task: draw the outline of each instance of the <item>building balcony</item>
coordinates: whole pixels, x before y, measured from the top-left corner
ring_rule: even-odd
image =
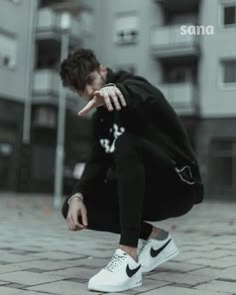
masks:
[[[167,84],[163,84],[157,85],[160,90],[161,90],[168,101],[176,111],[179,115],[190,116],[198,114],[199,107],[198,92],[196,86],[191,83],[185,83]]]
[[[57,105],[58,103],[58,99],[60,91],[61,83],[60,77],[56,71],[49,69],[45,69],[43,70],[36,70],[34,74],[33,83],[33,103],[40,104],[48,104]],[[67,107],[71,108],[75,108],[77,109],[79,105],[78,95],[74,93],[68,89],[66,89],[66,95]]]
[[[39,10],[37,26],[36,34],[38,40],[51,39],[57,40],[61,40],[62,29],[63,25],[63,14],[61,13],[56,12],[52,9],[48,8],[43,8]],[[70,39],[74,40],[75,42],[79,40],[81,37],[81,27],[80,23],[76,18],[71,16],[68,20],[67,27],[68,32],[69,30]]]
[[[173,25],[175,26],[155,27],[151,32],[151,43],[152,53],[158,58],[165,58],[186,57],[191,57],[195,58],[199,56],[199,36],[197,35],[185,34],[181,34],[181,25]],[[185,25],[187,24],[182,24]]]

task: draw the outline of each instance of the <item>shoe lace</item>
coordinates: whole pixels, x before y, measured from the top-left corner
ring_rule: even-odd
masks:
[[[111,260],[105,268],[106,269],[111,272],[112,272],[120,267],[120,266],[125,259],[126,257],[122,255],[123,256],[115,254],[114,254]]]

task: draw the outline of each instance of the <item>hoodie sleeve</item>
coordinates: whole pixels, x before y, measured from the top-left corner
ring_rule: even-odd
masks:
[[[115,82],[115,86],[122,92],[129,108],[134,109],[138,108],[145,103],[158,99],[158,96],[163,98],[163,95],[159,89],[153,87],[149,82],[144,79],[139,78],[141,79],[128,79],[122,82],[116,83]],[[155,96],[154,98],[154,94],[155,92]]]
[[[91,150],[88,161],[86,163],[85,168],[82,175],[80,179],[75,185],[72,190],[72,194],[69,197],[74,194],[78,192],[82,193],[86,199],[86,197],[90,191],[90,189],[94,187],[94,182],[104,178],[106,174],[107,170],[106,159],[106,155],[99,142],[95,135],[95,131],[96,125],[95,116],[93,116],[93,140]]]
[[[86,164],[82,175],[80,180],[74,185],[71,195],[68,196],[65,200],[62,206],[62,214],[66,219],[67,217],[69,207],[68,202],[71,196],[78,192],[83,194],[84,198],[86,199],[92,187],[93,189],[94,187],[94,183],[100,179],[104,178],[106,174],[106,167],[103,154],[100,147],[98,142],[94,141],[91,152],[90,157],[90,158]]]
[[[90,189],[94,187],[94,183],[100,179],[104,179],[106,172],[107,169],[105,163],[105,159],[99,143],[95,142],[94,142],[92,146],[92,150],[91,153],[90,158],[87,162],[84,170],[80,180],[74,186],[72,191],[72,195],[78,192],[82,193],[86,199],[86,197],[90,191]]]

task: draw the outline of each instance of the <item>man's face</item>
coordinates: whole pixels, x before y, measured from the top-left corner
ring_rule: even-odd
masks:
[[[86,84],[84,88],[85,89],[78,90],[77,92],[84,100],[89,101],[94,97],[94,92],[101,89],[102,87],[106,82],[107,70],[104,66],[100,66],[99,70],[91,72],[86,78]]]

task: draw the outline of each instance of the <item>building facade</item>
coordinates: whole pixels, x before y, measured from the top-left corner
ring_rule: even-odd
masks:
[[[115,70],[125,69],[144,76],[152,83],[161,89],[184,123],[199,161],[207,196],[233,199],[236,191],[235,141],[236,107],[236,0],[220,0],[216,1],[202,0],[119,0],[94,0],[53,1],[40,0],[36,17],[35,33],[31,35],[35,48],[34,53],[33,78],[31,84],[25,80],[32,67],[27,59],[26,37],[29,31],[30,18],[26,11],[31,11],[27,0],[11,1],[4,0],[0,15],[0,37],[7,44],[5,49],[1,48],[2,52],[8,52],[13,56],[17,49],[17,58],[1,58],[0,74],[4,79],[0,78],[1,87],[0,146],[1,160],[0,173],[6,177],[6,171],[11,174],[15,168],[18,172],[17,176],[8,177],[8,188],[23,189],[19,184],[25,183],[25,179],[32,179],[25,187],[32,191],[52,191],[53,186],[57,120],[57,108],[60,85],[58,73],[63,32],[61,26],[63,12],[69,12],[72,18],[69,30],[69,51],[81,47],[93,48],[101,63]],[[67,95],[65,171],[71,171],[76,162],[85,161],[88,149],[90,124],[90,119],[79,120],[76,113],[83,105],[80,100],[68,91]],[[32,85],[31,144],[21,152],[21,164],[17,159],[18,151],[22,149],[22,145],[16,143],[12,138],[22,138],[22,122],[27,85]],[[4,17],[4,9],[10,9],[25,20],[19,23],[16,16],[13,23]],[[7,81],[14,81],[14,88]],[[15,146],[10,147],[11,140]],[[47,164],[42,165],[43,158]],[[13,39],[18,35],[23,37]]]
[[[58,108],[61,85],[59,75],[59,68],[61,56],[62,44],[68,38],[68,51],[72,51],[76,48],[83,46],[83,38],[86,32],[80,15],[86,16],[87,6],[71,1],[69,5],[64,5],[63,1],[52,1],[5,0],[1,3],[0,20],[0,179],[0,190],[8,190],[28,192],[53,192],[55,172],[55,155],[57,139],[58,119]],[[71,185],[73,168],[77,162],[84,162],[88,153],[91,125],[89,118],[81,119],[77,116],[78,110],[84,105],[78,96],[66,90],[65,150],[64,165],[64,176],[65,184]]]
[[[23,105],[26,97],[29,93],[28,88],[29,75],[31,66],[28,59],[29,51],[29,43],[34,43],[33,39],[29,40],[32,36],[29,32],[31,20],[31,6],[29,1],[9,1],[5,0],[1,2],[0,19],[0,180],[0,190],[9,190],[17,186],[17,180],[19,165],[19,158],[21,147],[21,143],[23,128],[23,117],[24,109]]]

